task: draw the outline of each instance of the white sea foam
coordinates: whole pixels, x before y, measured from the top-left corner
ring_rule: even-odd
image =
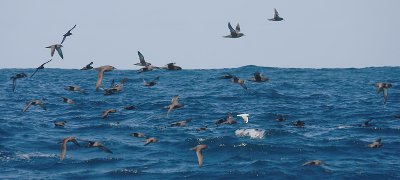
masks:
[[[265,135],[265,130],[255,129],[239,129],[235,131],[235,135],[238,136],[247,136],[251,138],[258,138],[260,139],[264,137]]]

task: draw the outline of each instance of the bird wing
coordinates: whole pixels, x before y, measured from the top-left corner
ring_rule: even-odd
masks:
[[[51,47],[50,45],[51,51],[51,57],[53,57],[56,47],[53,45]]]
[[[139,57],[140,63],[145,65],[146,63],[143,55],[138,51],[138,55]]]
[[[275,7],[274,10],[275,14],[274,12],[274,17],[279,17],[279,14],[277,10],[276,9]]]
[[[240,27],[239,22],[236,27],[236,32],[239,33],[240,31]]]
[[[97,92],[102,83],[103,79],[104,72],[104,68],[100,68],[98,74],[98,79],[96,83],[96,90]]]
[[[33,76],[39,69],[38,67],[35,71],[30,77],[34,77]]]
[[[169,107],[167,114],[167,118],[169,115],[169,114],[175,106],[171,104]]]
[[[90,66],[94,63],[92,62],[87,65]]]
[[[14,78],[12,78],[13,82],[12,89],[14,93],[16,86],[16,79]]]
[[[383,89],[384,97],[384,104],[386,104],[388,96],[388,89],[386,88]]]
[[[41,102],[38,104],[42,109],[46,110],[46,109],[43,103]]]
[[[29,109],[33,102],[34,101],[31,101],[28,103],[27,104],[23,110],[23,112],[25,112]]]
[[[57,47],[54,49],[56,49],[60,57],[63,59],[63,54],[61,48],[62,47]]]
[[[53,60],[51,59],[48,61],[47,61],[40,66],[43,66]]]
[[[67,36],[64,35],[61,43],[59,44],[63,44],[63,43],[65,40]]]
[[[159,76],[158,76],[151,81],[154,82],[155,82],[159,80]]]
[[[72,139],[71,141],[76,145],[79,147],[81,147],[79,143],[78,143],[76,139]]]
[[[247,87],[244,83],[240,83],[240,87],[241,86],[245,89],[247,89]]]
[[[64,140],[61,145],[61,149],[60,160],[63,160],[65,157],[66,152],[67,148],[66,144],[67,142],[68,141]]]
[[[106,147],[102,145],[97,148],[102,149],[100,150],[104,151],[108,153],[114,153]]]
[[[203,162],[203,158],[202,151],[201,149],[197,149],[196,152],[196,153],[198,160],[198,165],[201,166],[202,166]]]
[[[75,24],[73,27],[74,28],[71,28],[68,32],[72,31],[76,26]]]
[[[235,37],[236,35],[237,37],[237,33],[233,28],[230,23],[228,23],[228,27],[230,30],[231,36]],[[228,37],[228,36],[227,35],[227,37]]]

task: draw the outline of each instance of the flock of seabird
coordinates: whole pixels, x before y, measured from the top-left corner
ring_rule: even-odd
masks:
[[[98,71],[98,77],[95,88],[96,92],[100,89],[104,91],[104,95],[110,95],[121,91],[123,86],[127,79],[123,79],[119,84],[115,84],[114,79],[110,88],[103,88],[102,84],[105,73],[117,69],[114,67],[109,65],[101,66],[97,68],[92,68],[93,62],[89,63],[80,70],[91,70],[93,69]],[[142,53],[138,51],[139,61],[133,65],[141,66],[143,67],[136,72],[141,73],[154,70],[154,69],[181,70],[182,68],[174,64],[176,63],[170,63],[163,67],[162,68],[154,66],[149,62],[146,61]],[[64,57],[61,49],[67,37],[72,35],[71,31],[77,27],[75,25],[64,34],[60,44],[56,44],[46,47],[51,49],[51,56],[52,58],[56,50],[62,60]],[[60,160],[64,160],[67,150],[67,143],[71,142],[80,147],[76,137],[66,137],[61,142],[61,147]],[[377,88],[377,93],[383,92],[384,96],[384,104],[386,104],[388,97],[388,89],[393,86],[389,83],[381,83],[372,84]],[[184,107],[178,100],[180,96],[176,95],[171,99],[171,104],[165,107],[167,110],[166,116],[168,117],[172,110]],[[229,21],[228,26],[230,31],[230,35],[222,36],[225,38],[239,38],[245,35],[240,30],[239,22],[234,30]],[[244,80],[238,77],[228,73],[227,73],[220,77],[222,79],[229,79],[234,83],[238,84],[245,89],[247,89],[247,87]],[[79,139],[87,143],[87,147],[91,148],[95,147],[107,153],[113,153],[112,151],[100,143],[101,142]],[[198,159],[198,166],[202,166],[203,162],[203,156],[202,151],[208,147],[204,144],[200,144],[190,149],[195,151]],[[144,142],[144,146],[158,142],[156,138],[152,137],[148,137],[142,133],[136,132],[130,135],[137,138],[145,138]],[[227,118],[219,119],[214,123],[218,125],[228,124],[229,125],[238,123],[234,119],[232,114],[228,113]],[[42,109],[47,110],[44,104],[40,99],[35,99],[28,102],[23,110],[25,113],[32,105],[36,106],[40,106]],[[263,76],[261,72],[255,72],[253,77],[247,81],[258,82],[265,82],[270,79],[264,76]],[[24,73],[20,73],[11,77],[12,83],[12,90],[15,91],[16,87],[16,81],[19,79],[29,77]],[[184,120],[172,123],[169,127],[176,127],[185,126],[193,119],[189,118]],[[151,81],[147,81],[143,79],[144,86],[148,87],[155,86],[160,77],[158,76]],[[377,148],[382,147],[381,139],[379,138],[367,146],[371,148]],[[108,109],[102,112],[101,118],[106,118],[111,114],[118,111],[115,109]],[[303,166],[314,165],[323,165],[324,163],[319,160],[312,160],[303,164]],[[274,8],[274,17],[269,21],[280,21],[284,20],[281,16],[280,18],[278,11]],[[78,86],[68,86],[63,89],[70,91],[76,91],[83,92],[83,90]],[[45,65],[53,60],[51,59],[40,65],[32,74],[31,79],[40,69],[44,69],[44,65]],[[245,123],[249,123],[249,114],[238,114],[237,116],[242,118]],[[286,115],[278,114],[276,117],[276,121],[281,122],[286,120]],[[296,121],[292,123],[293,126],[302,127],[306,124],[302,121]],[[75,102],[71,99],[65,97],[61,97],[65,103],[74,104]],[[65,121],[54,122],[54,125],[61,127],[68,123]],[[123,108],[129,110],[134,110],[136,106],[130,105]],[[371,119],[360,125],[363,127],[369,126]],[[207,125],[196,129],[198,131],[202,131],[207,130]]]

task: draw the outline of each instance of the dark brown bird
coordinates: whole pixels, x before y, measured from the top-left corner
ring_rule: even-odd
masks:
[[[145,142],[144,146],[147,146],[148,144],[158,142],[158,140],[152,137],[153,138],[149,138],[143,141],[144,142]]]
[[[234,119],[231,113],[228,113],[228,114],[227,118],[223,119],[220,119],[215,122],[216,125],[227,124],[232,125],[230,124],[235,124],[237,123]]]
[[[138,70],[138,73],[141,73],[151,71],[155,69],[161,69],[158,67],[150,65],[148,65]]]
[[[62,161],[65,157],[66,152],[67,148],[67,144],[68,142],[72,142],[76,145],[80,147],[80,146],[75,137],[68,137],[64,139],[63,139],[61,143],[62,143],[61,146],[61,151],[60,160]]]
[[[88,141],[88,147],[91,148],[98,148],[103,151],[109,153],[113,153],[113,152],[99,142],[95,141]]]
[[[96,83],[96,91],[98,91],[98,89],[99,89],[101,85],[103,80],[104,72],[108,72],[116,69],[116,68],[112,66],[106,65],[107,66],[102,66],[97,68],[98,70],[98,79]]]
[[[72,91],[83,91],[80,86],[74,86],[76,85],[72,86],[68,86],[64,88],[65,90]]]
[[[372,143],[368,145],[368,147],[373,148],[379,148],[383,146],[381,143],[381,138],[376,139],[373,143]]]
[[[241,79],[237,78],[239,77],[233,76],[232,81],[234,83],[236,83],[243,87],[245,89],[247,89],[247,86],[245,85],[245,81]]]
[[[83,70],[90,70],[94,68],[92,66],[90,66],[94,63],[92,62],[90,63],[84,67],[80,69]]]
[[[207,148],[207,145],[201,144],[196,146],[192,148],[191,149],[191,150],[195,150],[196,152],[196,153],[198,160],[198,166],[201,167],[203,163],[203,159],[202,150]]]
[[[306,124],[305,123],[304,121],[298,121],[300,120],[293,122],[293,125],[297,127],[302,127]]]
[[[228,23],[228,27],[230,31],[230,35],[224,36],[222,37],[229,38],[238,38],[244,36],[244,34],[240,32],[240,27],[239,22],[237,25],[235,29],[234,30],[230,23],[229,21]]]
[[[275,120],[279,122],[285,121],[287,119],[283,116],[285,115],[279,114],[277,116],[276,114],[276,119]]]
[[[392,84],[388,83],[385,83],[381,82],[379,83],[375,83],[374,86],[377,87],[377,93],[383,92],[384,96],[384,104],[386,104],[388,97],[388,89],[392,87]]]
[[[207,126],[202,127],[198,128],[197,127],[196,131],[203,131],[207,130]]]
[[[61,43],[59,44],[61,44],[65,41],[66,37],[72,35],[71,31],[77,26],[75,25],[74,24],[73,28],[71,28],[68,32],[63,35],[63,39]]]
[[[110,113],[114,113],[118,112],[114,109],[109,109],[104,111],[103,110],[102,118],[104,119],[108,117]]]
[[[180,127],[188,125],[186,124],[190,122],[191,122],[192,118],[190,118],[180,121],[172,123],[171,124],[170,126],[173,127],[179,126]]]
[[[24,107],[23,112],[26,112],[31,106],[32,105],[39,105],[42,109],[47,110],[44,105],[42,101],[37,99],[33,100],[32,100],[28,102],[27,101],[25,108]]]
[[[66,121],[57,121],[53,123],[55,124],[54,125],[57,127],[61,127],[66,126],[64,125],[68,122]]]
[[[269,80],[268,78],[263,76],[260,72],[255,72],[254,75],[254,77],[250,79],[250,81],[257,82],[264,82]]]
[[[316,166],[323,165],[323,162],[319,160],[311,160],[313,161],[309,161],[303,164],[303,166]]]
[[[124,109],[127,110],[133,110],[137,108],[133,105],[128,105],[130,106],[125,106]]]
[[[153,81],[148,82],[143,79],[144,85],[144,86],[149,87],[156,85],[158,80],[159,80],[160,77],[158,75],[157,77],[152,80]]]
[[[50,59],[50,60],[44,63],[37,68],[36,68],[35,72],[29,77],[33,77],[34,74],[40,69],[44,69],[44,65],[52,61],[52,59]]]
[[[135,133],[137,132],[129,134],[134,137],[141,138],[146,138],[145,134],[141,133]]]
[[[170,112],[174,109],[183,107],[183,104],[182,104],[178,102],[178,98],[179,98],[177,94],[176,97],[175,95],[171,101],[171,104],[170,105],[165,107],[166,108],[168,108],[167,117],[168,117]]]
[[[177,63],[169,63],[164,67],[163,68],[163,69],[170,70],[181,70],[183,69],[179,66],[174,65]]]
[[[56,49],[58,53],[61,58],[63,59],[63,54],[61,48],[64,47],[60,44],[56,44],[52,45],[45,48],[50,48],[51,50],[51,56],[52,58]]]
[[[28,76],[24,73],[20,73],[18,74],[17,74],[11,77],[10,80],[14,81],[13,82],[12,89],[14,93],[16,86],[16,80],[19,79],[27,77]]]
[[[64,100],[62,101],[69,104],[74,104],[75,102],[71,99],[64,97],[60,97]]]
[[[138,50],[138,54],[140,62],[133,65],[144,66],[149,66],[152,64],[147,62],[146,62],[144,57]]]
[[[267,20],[274,21],[280,21],[284,20],[284,19],[280,17],[278,12],[274,7],[274,18],[270,19]]]

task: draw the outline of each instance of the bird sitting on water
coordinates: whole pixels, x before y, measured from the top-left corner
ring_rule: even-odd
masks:
[[[274,21],[280,21],[284,20],[284,19],[280,17],[278,12],[274,7],[274,18],[270,19],[267,20]]]
[[[264,82],[270,80],[266,77],[262,76],[263,75],[259,72],[255,72],[254,75],[254,77],[250,79],[250,81],[257,82]]]
[[[388,89],[392,87],[392,84],[388,83],[381,82],[379,83],[375,83],[374,86],[377,87],[377,93],[383,92],[384,96],[384,104],[386,104],[388,97]]]
[[[224,36],[222,37],[229,38],[238,38],[244,36],[244,34],[240,32],[240,27],[239,22],[237,25],[235,29],[234,30],[230,23],[229,21],[228,23],[228,27],[230,31],[230,35]]]
[[[180,121],[172,123],[171,124],[170,126],[173,127],[180,127],[188,125],[186,124],[190,122],[191,122],[192,118],[190,118]]]
[[[163,68],[163,69],[170,70],[181,70],[183,69],[179,66],[174,65],[177,63],[169,63],[164,67]]]
[[[216,125],[227,124],[231,125],[232,124],[236,124],[236,122],[233,117],[231,113],[229,112],[227,117],[224,119],[220,119],[215,122]]]
[[[311,160],[313,161],[309,161],[303,164],[302,166],[316,166],[323,165],[323,162],[319,160]]]
[[[160,76],[157,76],[157,77],[153,79],[154,80],[147,82],[149,81],[145,81],[143,78],[144,86],[149,87],[156,85],[158,80],[159,80]]]
[[[369,144],[368,143],[368,147],[373,148],[378,148],[383,146],[381,143],[381,138],[376,139],[373,143]]]
[[[24,73],[19,73],[15,75],[11,77],[10,76],[10,80],[14,81],[13,82],[12,89],[14,93],[16,86],[16,80],[19,79],[27,77],[28,76]]]

